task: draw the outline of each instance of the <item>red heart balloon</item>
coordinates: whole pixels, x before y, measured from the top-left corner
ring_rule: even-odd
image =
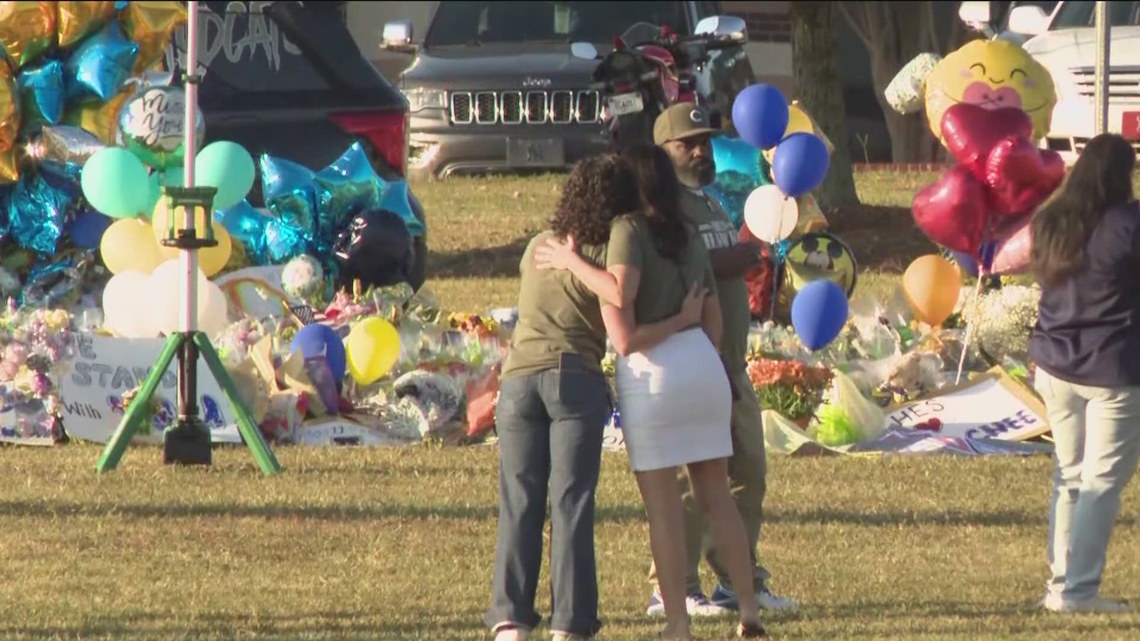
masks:
[[[918,191],[912,203],[912,210],[917,225],[935,243],[956,251],[975,254],[978,250],[986,224],[987,197],[985,187],[966,166],[959,165],[950,169],[936,182]]]
[[[1029,265],[1032,244],[1031,229],[1033,213],[1029,213],[1018,218],[1013,218],[997,233],[995,249],[991,266],[991,272],[995,274],[1006,274],[1023,272]]]
[[[1056,151],[1038,149],[1025,137],[1008,137],[998,142],[991,151],[986,162],[986,182],[990,189],[995,212],[1003,216],[1017,216],[1033,210],[1048,198],[1059,186],[1063,180],[1065,172],[1064,162]]]
[[[1011,136],[1028,138],[1032,135],[1033,125],[1029,115],[1020,109],[1012,108],[986,109],[969,103],[957,103],[946,109],[940,124],[943,139],[947,148],[958,162],[969,167],[979,179],[985,180],[985,162],[994,146],[1002,139]]]

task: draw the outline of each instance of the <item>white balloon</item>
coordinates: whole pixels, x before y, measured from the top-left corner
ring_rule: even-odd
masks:
[[[156,330],[168,334],[181,330],[180,303],[183,298],[182,286],[183,282],[183,275],[178,258],[165,261],[156,268],[150,276],[147,285],[147,297]],[[222,311],[224,308],[224,296],[218,286],[210,282],[199,268],[197,288],[198,325],[200,330],[209,332],[218,326],[218,294],[221,298]],[[203,317],[210,321],[208,328],[202,324]],[[211,285],[218,293],[211,292]]]
[[[220,333],[229,325],[228,304],[227,298],[223,290],[216,283],[207,282],[205,286],[205,304],[200,305],[198,312],[198,328],[212,338]]]
[[[105,327],[117,335],[128,338],[152,338],[158,333],[153,324],[153,316],[146,305],[148,299],[144,294],[149,286],[149,276],[143,272],[128,270],[114,275],[105,286],[102,296]]]
[[[744,205],[744,220],[751,234],[760,240],[770,243],[778,242],[788,237],[794,232],[799,220],[799,210],[796,200],[783,194],[776,185],[763,185],[751,192]]]

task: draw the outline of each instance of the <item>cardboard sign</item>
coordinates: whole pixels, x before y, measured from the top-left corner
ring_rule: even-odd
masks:
[[[943,389],[928,397],[893,408],[886,413],[884,429],[907,428],[926,431],[934,435],[956,438],[1022,441],[1037,437],[1049,431],[1045,408],[1038,398],[998,367],[984,375],[961,385]]]
[[[305,424],[299,427],[296,433],[296,441],[298,445],[313,446],[392,446],[405,445],[416,441],[388,433],[381,427],[356,422],[347,417],[336,417],[327,420]]]
[[[163,347],[164,339],[130,339],[77,334],[76,357],[65,367],[59,380],[62,421],[65,431],[73,438],[100,443],[109,441],[124,414],[122,394],[141,386]],[[199,417],[211,429],[212,441],[216,443],[240,443],[241,439],[225,396],[204,361],[199,357],[198,370]],[[136,434],[136,438],[148,442],[161,443],[163,428],[177,420],[177,359],[174,359],[165,373],[156,393],[164,409],[156,416],[151,434]]]

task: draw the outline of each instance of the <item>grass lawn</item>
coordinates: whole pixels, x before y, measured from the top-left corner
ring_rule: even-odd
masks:
[[[3,448],[4,478],[0,490],[0,639],[167,640],[451,640],[489,638],[480,622],[486,605],[497,512],[496,448],[489,446],[446,448],[424,445],[400,449],[277,449],[286,471],[276,478],[261,478],[247,451],[234,447],[217,449],[212,469],[165,468],[158,448],[135,447],[112,474],[95,476],[96,446],[73,444],[54,448]],[[1140,639],[1140,615],[1060,618],[1035,609],[1045,578],[1044,540],[1050,463],[1047,457],[969,459],[908,457],[891,459],[828,458],[770,460],[767,520],[760,548],[779,592],[803,601],[801,612],[766,617],[772,637],[789,639]],[[430,215],[431,286],[451,310],[472,311],[513,304],[517,263],[525,240],[540,227],[555,201],[561,177],[455,181],[415,186]],[[624,454],[606,453],[599,497],[597,538],[605,641],[651,639],[659,624],[646,620],[648,543],[644,514]],[[924,249],[904,223],[913,190],[934,176],[860,176],[860,188],[868,207],[833,217],[832,223],[867,268],[890,271]],[[1140,537],[1135,486],[1127,491],[1103,589],[1106,595],[1140,600]],[[698,621],[699,638],[730,639],[731,620]],[[539,591],[539,610],[549,614],[546,576]]]

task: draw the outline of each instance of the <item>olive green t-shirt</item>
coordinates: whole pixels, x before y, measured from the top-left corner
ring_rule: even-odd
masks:
[[[746,361],[751,314],[747,286],[743,278],[717,279],[717,292],[722,311],[723,331],[720,349],[727,366],[735,370],[746,367]],[[684,189],[682,193],[681,205],[684,212],[697,227],[697,231],[705,246],[710,252],[717,249],[731,247],[738,243],[737,232],[728,215],[716,201],[699,191]]]
[[[605,354],[606,335],[597,296],[567,270],[538,268],[534,266],[533,255],[535,247],[546,239],[555,238],[551,232],[542,232],[532,239],[525,250],[520,266],[521,279],[518,306],[518,319],[500,375],[503,379],[558,368],[561,353],[573,353],[582,357],[587,366],[601,370],[600,363]],[[589,261],[603,268],[606,245],[595,246],[579,246],[578,252]]]
[[[620,216],[612,224],[606,260],[607,266],[625,265],[639,269],[640,281],[634,305],[637,324],[648,324],[664,320],[678,313],[689,288],[695,283],[701,282],[708,288],[710,294],[716,293],[716,283],[705,247],[693,233],[681,261],[672,261],[659,253],[645,218],[638,214]]]

